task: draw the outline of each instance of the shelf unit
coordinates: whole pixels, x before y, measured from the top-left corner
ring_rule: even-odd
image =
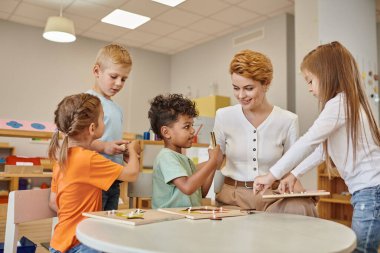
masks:
[[[337,222],[343,224],[347,226],[351,226],[352,216],[353,210],[352,206],[350,202],[351,197],[348,193],[348,189],[343,179],[339,177],[337,172],[330,178],[326,170],[326,166],[327,165],[323,164],[318,167],[318,189],[329,191],[331,193],[330,197],[326,197],[320,198],[318,205],[318,209],[319,217]]]
[[[0,129],[0,136],[7,137],[30,138],[39,138],[50,139],[54,133],[52,132],[32,131],[18,130]],[[51,178],[52,174],[47,172],[42,174],[18,174],[0,173],[0,181],[8,181],[10,185],[9,188],[10,191],[18,189],[18,182],[19,178]],[[143,151],[140,158],[141,164],[140,169],[142,173],[150,173],[153,171],[151,169],[143,168],[144,148],[150,145],[159,146],[164,146],[164,141],[159,141],[141,140],[141,147]],[[126,192],[127,183],[122,183],[121,188],[121,197],[125,203],[128,201],[128,196],[126,196]],[[123,133],[123,139],[131,140],[135,139],[136,135],[131,133]],[[0,151],[2,147],[13,151],[7,155],[13,154],[14,150],[13,147],[9,147],[9,145],[3,144],[3,147],[0,142]],[[209,144],[194,143],[192,147],[208,147]],[[52,168],[52,164],[43,164],[43,168]],[[137,200],[141,203],[146,206],[148,200]],[[0,190],[0,196],[6,197],[9,193],[1,192]]]
[[[14,129],[16,130],[10,129],[0,129],[0,136],[3,137],[31,138],[51,139],[53,132],[39,131],[20,130]],[[1,172],[0,175],[0,181],[8,181],[9,185],[8,187],[9,191],[18,190],[19,184],[19,178],[51,178],[52,174],[53,173],[49,172],[41,174],[17,174]],[[8,192],[6,191],[1,191],[0,194],[2,203],[7,202]],[[40,165],[42,165],[44,169],[53,169],[51,164],[44,163]],[[12,149],[12,153],[7,154],[9,155],[15,155],[13,147]],[[4,150],[5,146],[0,145],[0,150]]]
[[[11,178],[5,177],[0,176],[0,203],[6,203],[8,198],[8,194],[9,194],[11,188],[14,184],[13,180]],[[4,161],[7,156],[15,154],[14,153],[14,147],[10,146],[9,143],[0,142],[0,158],[4,159]],[[2,162],[1,164],[0,162],[1,170],[4,170],[5,162]]]

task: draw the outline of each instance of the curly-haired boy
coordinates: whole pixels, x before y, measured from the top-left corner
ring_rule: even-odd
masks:
[[[151,102],[151,107],[148,114],[152,130],[164,141],[164,147],[157,156],[154,162],[153,171],[153,191],[152,204],[153,208],[176,207],[200,206],[202,197],[206,196],[212,182],[217,165],[217,160],[220,150],[219,146],[213,149],[209,149],[209,160],[196,166],[188,157],[182,154],[181,150],[192,146],[193,139],[195,132],[193,126],[193,118],[197,117],[198,113],[195,107],[195,103],[179,94],[169,94],[165,95],[157,95]]]

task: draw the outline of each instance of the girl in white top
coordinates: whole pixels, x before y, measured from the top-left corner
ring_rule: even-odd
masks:
[[[295,169],[281,181],[279,188],[280,192],[292,192],[296,179],[325,160],[328,168],[331,169],[330,157],[347,185],[352,197],[351,201],[354,209],[352,227],[357,236],[357,247],[355,252],[377,252],[380,239],[380,132],[370,108],[361,80],[360,74],[356,63],[349,51],[338,42],[334,42],[318,47],[305,56],[301,66],[301,70],[309,87],[309,91],[320,100],[321,113],[311,127],[270,170],[267,175],[256,178],[254,187],[257,192],[266,189],[277,179],[281,178],[294,167]]]
[[[261,201],[261,196],[255,198],[252,190],[254,181],[257,176],[268,173],[270,167],[275,164],[298,138],[298,118],[295,114],[270,104],[266,97],[266,93],[272,80],[273,70],[270,60],[261,53],[245,49],[234,56],[230,65],[230,71],[234,95],[240,104],[217,110],[214,129],[217,142],[220,146],[223,153],[219,159],[221,162],[225,157],[226,163],[221,171],[225,178],[221,191],[217,194],[216,199],[220,205],[233,205],[241,208],[263,210],[273,212],[282,212],[316,216],[316,210],[313,202],[310,198],[300,199],[295,199],[266,202]]]

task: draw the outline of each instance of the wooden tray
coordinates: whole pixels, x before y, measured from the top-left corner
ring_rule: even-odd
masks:
[[[132,212],[135,213],[137,209],[123,209],[125,210],[104,211],[83,213],[82,215],[87,217],[104,220],[104,221],[120,223],[136,226],[137,225],[149,224],[158,222],[174,220],[180,219],[185,217],[176,214],[172,214],[160,212],[156,210],[148,210],[138,209],[142,212],[137,215],[133,215],[130,217],[127,216]]]
[[[330,194],[331,193],[323,190],[314,190],[312,191],[307,191],[299,193],[284,193],[286,194],[274,193],[272,190],[272,194],[263,194],[262,198],[265,199],[277,199],[284,198],[303,197],[308,197],[325,196],[329,196]]]

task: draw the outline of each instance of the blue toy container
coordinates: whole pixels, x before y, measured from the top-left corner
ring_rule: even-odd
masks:
[[[20,240],[20,246],[17,247],[17,253],[35,253],[36,251],[36,247],[37,245],[27,238],[23,236]],[[4,251],[4,243],[0,243],[0,253],[3,253]]]

